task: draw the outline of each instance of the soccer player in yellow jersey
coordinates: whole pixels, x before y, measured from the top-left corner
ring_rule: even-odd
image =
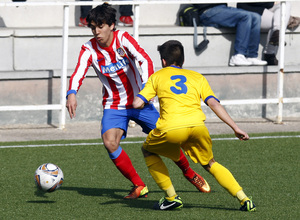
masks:
[[[212,142],[208,131],[204,123],[205,116],[201,108],[201,99],[212,109],[219,118],[232,128],[236,136],[241,140],[245,141],[249,139],[249,135],[238,127],[219,102],[204,76],[196,72],[182,68],[184,60],[184,52],[182,44],[174,39],[166,42],[158,48],[161,58],[163,68],[150,76],[144,88],[135,98],[133,104],[133,108],[143,108],[153,97],[158,96],[160,107],[160,117],[156,124],[156,128],[151,131],[144,142],[142,149],[147,167],[150,173],[157,184],[166,194],[153,208],[160,210],[169,210],[182,208],[183,204],[181,198],[177,195],[170,178],[167,168],[159,155],[167,157],[175,161],[179,161],[180,151],[181,147],[185,152],[195,163],[199,163],[209,172],[213,175],[220,185],[226,189],[230,194],[238,199],[241,205],[240,211],[255,211],[256,207],[252,201],[244,192],[229,170],[214,160],[212,149]]]

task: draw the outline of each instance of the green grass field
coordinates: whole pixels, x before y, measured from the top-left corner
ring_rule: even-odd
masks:
[[[129,201],[122,199],[131,189],[131,183],[121,175],[110,160],[104,147],[92,143],[100,143],[102,140],[76,141],[50,141],[7,143],[0,143],[0,161],[1,165],[0,186],[0,219],[102,219],[195,219],[285,219],[300,219],[299,202],[300,165],[299,161],[300,149],[300,132],[295,133],[286,133],[251,135],[252,137],[265,136],[275,136],[272,138],[252,139],[246,142],[235,140],[213,140],[214,155],[217,161],[225,166],[231,171],[248,195],[252,196],[258,210],[253,213],[241,212],[237,200],[230,196],[223,188],[219,186],[215,179],[198,164],[191,163],[192,167],[208,181],[212,188],[212,192],[208,194],[199,193],[183,176],[178,168],[169,159],[164,159],[169,169],[174,186],[184,203],[184,207],[178,211],[156,211],[152,209],[153,204],[163,196],[163,192],[159,189],[148,172],[140,150],[142,138],[129,139],[124,140],[139,143],[123,143],[122,146],[131,158],[133,163],[141,177],[147,184],[150,191],[148,198]],[[37,190],[34,181],[34,172],[39,165],[47,162],[56,163],[64,172],[65,179],[61,188],[53,193],[43,193]],[[224,136],[212,136],[213,139],[231,137]],[[16,146],[8,149],[3,146]],[[295,136],[280,138],[276,136]],[[15,147],[18,145],[27,147]],[[80,143],[91,143],[86,145]]]

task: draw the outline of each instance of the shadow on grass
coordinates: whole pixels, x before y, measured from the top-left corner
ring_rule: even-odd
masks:
[[[123,197],[128,194],[130,190],[120,189],[97,188],[95,188],[75,187],[63,187],[59,190],[74,191],[75,191],[84,196],[88,196],[103,197],[111,198],[111,200],[106,202],[100,203],[102,205],[118,204],[122,204],[132,208],[133,207],[137,208],[141,208],[152,209],[153,206],[155,202],[158,202],[155,200],[149,200],[149,196],[148,198],[141,198],[132,200],[124,199]],[[151,195],[153,193],[161,193],[161,191],[151,191]]]
[[[117,193],[124,194],[124,195],[130,191],[128,190],[115,189],[99,188],[94,188],[76,187],[63,187],[59,190],[71,191],[75,191],[82,195],[87,196],[103,196],[112,198],[117,199],[122,199],[123,197]]]
[[[55,203],[56,201],[51,200],[47,200],[48,196],[47,197],[47,192],[45,192],[41,190],[37,189],[34,194],[36,194],[34,195],[40,198],[43,198],[43,200],[32,200],[26,202],[28,203],[44,204],[46,204]]]
[[[121,204],[130,208],[149,209],[153,209],[153,206],[157,203],[159,199],[151,199],[151,197],[157,197],[157,193],[158,194],[163,197],[164,193],[162,191],[158,190],[151,191],[147,198],[142,198],[130,200],[122,198],[129,192],[129,190],[119,189],[97,188],[74,187],[63,187],[59,190],[75,191],[84,196],[88,196],[103,197],[111,198],[111,200],[99,204],[104,205]],[[185,203],[183,200],[184,204],[184,209],[191,209],[198,208],[216,210],[226,210],[235,211],[238,209],[226,207],[222,205],[217,205],[195,204]],[[183,193],[190,192],[192,191],[185,191],[179,190],[178,192]],[[199,192],[194,191],[198,194]]]
[[[218,210],[236,211],[240,212],[240,210],[236,208],[232,208],[226,207],[222,205],[214,205],[216,206],[201,204],[185,204],[184,202],[184,208],[199,208],[203,209]]]
[[[56,201],[41,200],[38,200],[34,201],[27,201],[27,203],[40,204],[47,204],[56,203]]]

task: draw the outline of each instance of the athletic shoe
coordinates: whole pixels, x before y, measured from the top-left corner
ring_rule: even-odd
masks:
[[[133,186],[132,190],[130,192],[127,196],[124,197],[124,199],[129,199],[146,198],[148,195],[148,191],[149,193],[147,186]]]
[[[170,201],[168,200],[164,197],[161,198],[158,203],[155,204],[154,207],[155,210],[170,210],[179,209],[183,207],[183,204],[181,198],[178,196],[176,196],[174,200]]]
[[[132,16],[122,16],[118,19],[121,21],[117,24],[120,26],[133,26],[133,21],[131,17]]]
[[[258,59],[259,58],[247,58],[248,61],[251,62],[251,66],[252,65],[260,66],[267,65],[267,61]]]
[[[78,26],[83,27],[87,27],[88,25],[88,21],[87,23],[86,18],[81,18],[80,16],[80,20]]]
[[[209,185],[205,179],[201,176],[199,174],[195,173],[195,176],[191,179],[187,177],[185,178],[190,182],[200,191],[205,193],[209,193],[211,190],[210,186]]]
[[[241,54],[235,54],[237,55],[233,55],[230,60],[229,65],[232,66],[249,66],[253,64],[251,62],[247,60],[245,56]]]
[[[247,211],[251,212],[256,211],[256,207],[254,203],[253,203],[251,199],[250,200],[246,200],[244,203],[240,208],[241,211]]]
[[[275,54],[264,54],[264,60],[268,62],[266,63],[269,65],[278,65],[278,61]]]

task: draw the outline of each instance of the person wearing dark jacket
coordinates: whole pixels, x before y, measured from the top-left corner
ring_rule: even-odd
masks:
[[[259,2],[257,3],[238,3],[237,8],[257,13],[261,16],[261,30],[268,31],[267,40],[267,44],[266,44],[263,52],[264,56],[264,60],[266,60],[269,65],[278,65],[278,61],[276,55],[278,49],[279,41],[280,19],[281,4],[272,2]],[[286,15],[285,20],[286,24],[285,27],[287,27],[289,21],[290,15],[290,3],[286,1]]]

